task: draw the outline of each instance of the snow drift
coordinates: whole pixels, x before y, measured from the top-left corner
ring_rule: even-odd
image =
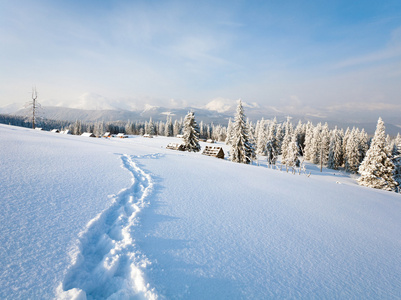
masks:
[[[329,171],[320,174],[310,165],[311,177],[301,176],[257,166],[242,165],[202,155],[164,149],[167,144],[178,140],[171,138],[94,139],[77,136],[70,136],[0,125],[0,151],[1,157],[0,192],[2,204],[0,230],[0,299],[29,298],[103,299],[134,298],[236,299],[289,298],[359,298],[370,299],[397,298],[401,293],[401,218],[401,196],[394,193],[357,186],[353,179],[339,172]]]

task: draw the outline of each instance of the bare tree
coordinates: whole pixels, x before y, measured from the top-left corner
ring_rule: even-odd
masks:
[[[37,94],[36,87],[33,87],[32,90],[32,101],[30,101],[24,106],[32,111],[32,128],[35,129],[35,123],[37,115],[37,110],[41,108],[40,102],[39,104],[37,101]]]

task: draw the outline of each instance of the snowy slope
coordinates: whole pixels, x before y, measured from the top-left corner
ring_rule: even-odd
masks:
[[[333,171],[317,172],[315,166],[307,166],[313,172],[310,178],[263,167],[236,164],[195,153],[172,151],[164,148],[173,138],[96,139],[56,134],[0,125],[0,191],[2,207],[0,211],[0,299],[53,298],[101,299],[142,298],[190,299],[333,298],[399,298],[401,294],[401,196],[396,194],[357,186],[351,178]]]

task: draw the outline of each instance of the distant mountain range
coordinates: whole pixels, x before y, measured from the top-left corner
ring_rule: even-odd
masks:
[[[234,118],[235,112],[235,107],[227,107],[222,113],[211,109],[187,107],[178,109],[153,106],[147,106],[146,109],[133,111],[125,110],[89,110],[70,108],[55,106],[46,106],[41,109],[40,116],[47,119],[73,121],[78,120],[89,122],[94,122],[103,121],[107,122],[116,121],[148,121],[151,117],[153,121],[165,121],[168,114],[172,117],[172,120],[184,118],[188,111],[194,110],[197,122],[212,123],[216,124],[227,125],[229,118]],[[338,126],[340,128],[355,127],[363,128],[370,134],[374,133],[378,116],[376,112],[371,112],[371,115],[367,116],[366,112],[358,114],[359,113],[344,111],[338,111],[334,112],[323,112],[318,115],[291,115],[292,121],[294,125],[300,120],[304,122],[310,121],[316,124],[320,122],[327,122],[330,127]],[[245,107],[245,114],[251,121],[255,122],[261,119],[271,119],[276,117],[279,122],[286,120],[288,114],[278,111],[273,108]],[[386,132],[393,136],[401,131],[401,118],[391,116],[381,115],[386,124]],[[20,109],[10,114],[24,116],[29,114],[29,109]]]

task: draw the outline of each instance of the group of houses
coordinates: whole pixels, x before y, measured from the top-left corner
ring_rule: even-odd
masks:
[[[204,155],[210,156],[222,159],[224,159],[225,154],[221,146],[205,146],[205,147],[202,153]],[[165,147],[168,149],[181,151],[185,151],[185,147],[183,144],[175,143],[170,143]],[[101,137],[108,138],[114,137],[119,138],[128,138],[128,136],[127,135],[123,133],[119,133],[115,135],[114,135],[109,132],[107,132]],[[50,131],[53,133],[70,134],[72,133],[68,130],[61,131],[58,129],[54,129]],[[95,138],[97,136],[96,135],[90,132],[85,132],[81,134],[81,136],[86,137],[91,137]],[[153,138],[153,136],[148,134],[146,134],[142,137],[149,138]],[[213,143],[215,143],[215,141],[210,139],[208,140],[204,140],[204,142]],[[42,128],[35,128],[38,130],[42,130]]]

